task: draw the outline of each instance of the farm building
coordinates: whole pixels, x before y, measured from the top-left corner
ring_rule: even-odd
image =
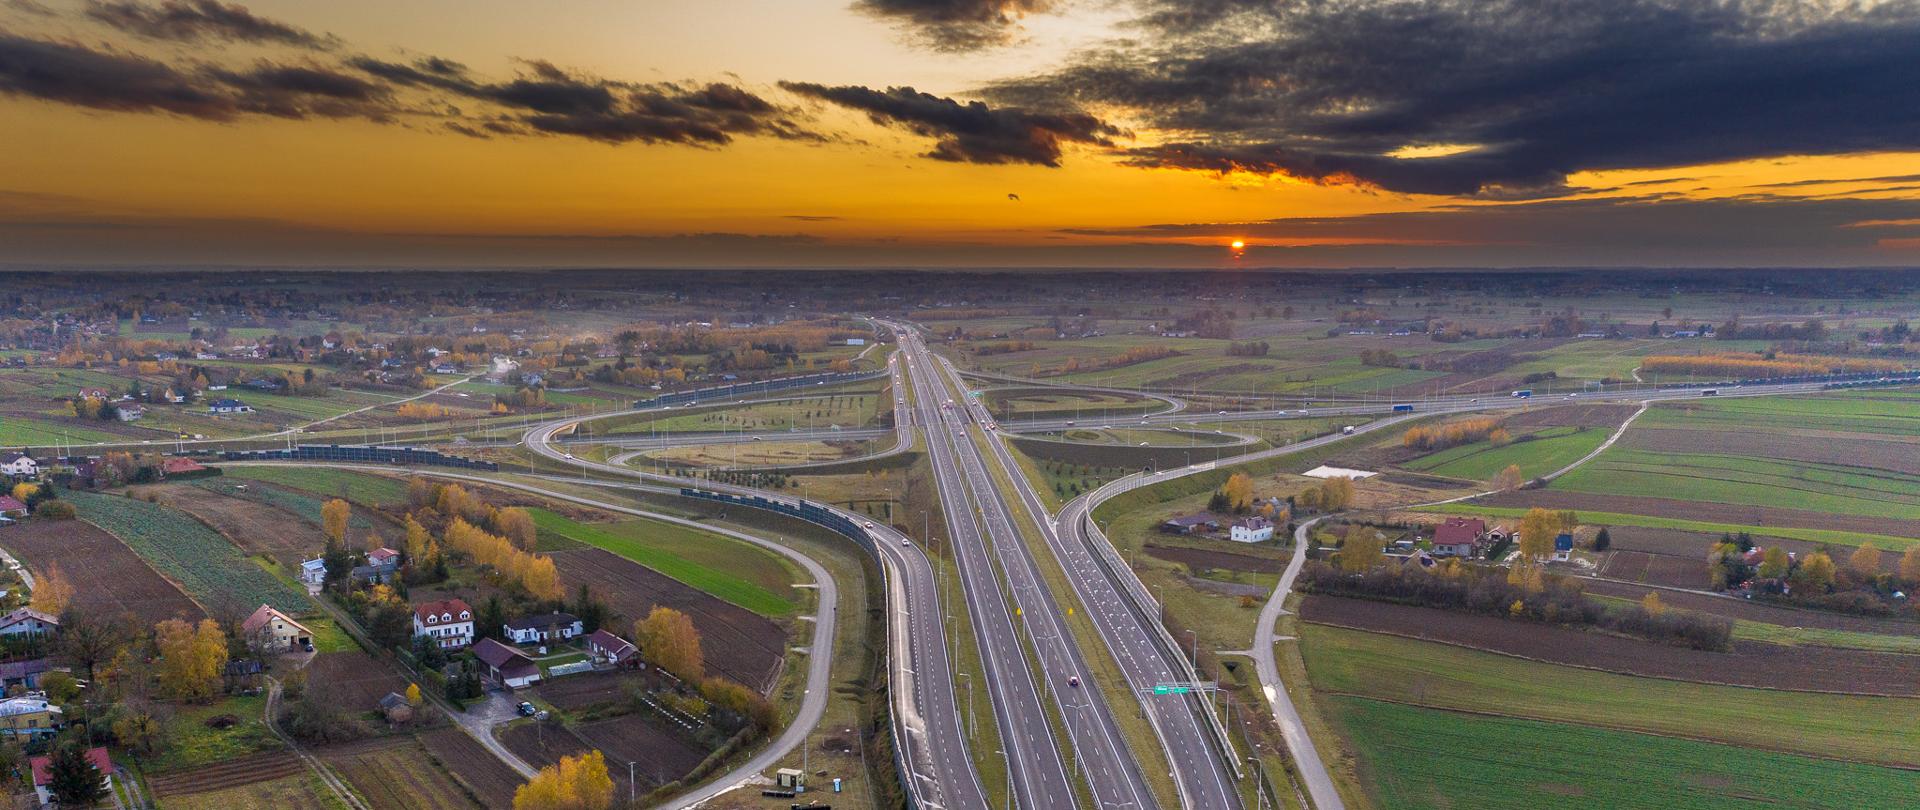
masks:
[[[638,650],[634,644],[602,628],[589,635],[586,640],[587,649],[597,660],[614,665],[625,665],[635,660]]]
[[[36,796],[41,807],[53,804],[51,756],[36,756],[29,761]],[[105,747],[93,747],[86,752],[86,759],[101,776],[103,789],[111,796],[112,790],[112,774],[115,768]]]
[[[461,599],[448,599],[423,603],[416,606],[413,622],[413,636],[432,638],[441,649],[455,649],[472,644],[475,633],[472,608]]]
[[[311,647],[313,634],[310,630],[284,613],[268,605],[263,604],[241,624],[242,637],[252,641],[258,641],[264,648],[272,650],[293,651]]]
[[[1566,561],[1570,559],[1574,544],[1574,536],[1569,533],[1560,533],[1555,537],[1552,559],[1556,561]]]
[[[516,644],[547,643],[568,640],[584,634],[583,624],[579,618],[567,613],[554,612],[545,614],[515,618],[506,622],[503,628],[504,635]]]
[[[10,496],[0,495],[0,516],[19,518],[27,516],[29,510],[26,504]]]
[[[1434,528],[1431,553],[1437,557],[1450,557],[1470,558],[1477,556],[1487,536],[1486,522],[1478,518],[1451,517]]]
[[[1235,521],[1230,527],[1230,539],[1235,542],[1250,543],[1264,542],[1272,539],[1274,532],[1273,522],[1262,516],[1251,516]]]
[[[519,689],[537,682],[542,678],[539,666],[530,658],[511,647],[489,638],[481,640],[473,649],[473,654],[484,666],[490,678],[510,689]]]
[[[1164,522],[1160,526],[1161,531],[1172,534],[1179,534],[1183,535],[1205,530],[1217,530],[1220,526],[1219,522],[1213,515],[1206,513],[1197,513],[1171,518]]]
[[[0,617],[0,636],[25,635],[44,635],[58,632],[60,622],[56,616],[28,607],[20,607]]]

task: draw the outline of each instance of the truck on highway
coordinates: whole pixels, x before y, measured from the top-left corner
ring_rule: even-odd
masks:
[[[1342,430],[1343,435],[1353,435],[1356,431],[1356,426],[1344,426]]]
[[[1709,396],[1716,396],[1719,394],[1719,390],[1715,388],[1711,388],[1707,389],[1700,390],[1700,396],[1706,397]]]
[[[1414,409],[1414,405],[1410,404],[1396,404],[1392,406],[1392,411],[1397,413],[1406,412],[1412,412]]]
[[[1533,392],[1529,389],[1522,389],[1511,392],[1510,396],[1514,398],[1530,398]]]

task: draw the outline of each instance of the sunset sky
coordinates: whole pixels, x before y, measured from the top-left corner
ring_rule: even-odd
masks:
[[[1707,266],[1920,264],[1920,1],[1468,0],[564,0],[549,3],[497,0],[102,0],[0,0],[0,264],[474,266]]]

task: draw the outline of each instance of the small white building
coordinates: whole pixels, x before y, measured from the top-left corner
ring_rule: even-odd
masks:
[[[25,453],[17,452],[0,453],[0,475],[23,477],[36,477],[39,472],[37,462]]]
[[[1274,532],[1274,527],[1271,521],[1264,517],[1256,515],[1244,518],[1233,523],[1230,528],[1230,539],[1235,542],[1250,543],[1264,542],[1272,539]]]
[[[456,649],[470,645],[475,637],[474,614],[471,607],[461,599],[450,599],[423,603],[416,606],[413,622],[413,636],[431,638],[440,649]]]
[[[251,413],[254,409],[240,400],[229,398],[224,398],[213,401],[209,405],[208,410],[210,414],[228,414]]]
[[[515,644],[549,643],[568,640],[584,634],[583,622],[571,614],[555,612],[540,615],[520,617],[506,622],[503,628],[504,635]]]
[[[301,562],[300,581],[310,586],[320,587],[324,585],[326,576],[326,568],[324,558],[317,558]]]

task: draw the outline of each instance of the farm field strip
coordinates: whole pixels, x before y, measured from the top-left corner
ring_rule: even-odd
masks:
[[[204,604],[217,604],[232,600],[253,605],[265,603],[292,614],[304,613],[313,607],[305,593],[293,589],[252,562],[223,536],[178,510],[123,497],[72,491],[64,496],[74,503],[82,516],[119,537],[156,568],[180,584]]]
[[[1519,465],[1524,479],[1550,473],[1578,460],[1600,445],[1611,432],[1604,428],[1552,427],[1536,432],[1531,439],[1521,439],[1499,447],[1484,441],[1447,449],[1412,460],[1403,465],[1411,469],[1452,477],[1478,481],[1489,480],[1509,465]]]
[[[1567,806],[1680,810],[1765,806],[1782,808],[1889,807],[1906,803],[1911,797],[1913,775],[1910,771],[1746,749],[1733,746],[1541,721],[1471,715],[1350,697],[1329,700],[1335,721],[1361,758],[1363,773],[1383,807],[1416,810],[1463,807],[1514,810]],[[1434,752],[1471,752],[1470,756],[1434,756]]]
[[[267,482],[325,497],[343,497],[352,502],[381,507],[403,504],[407,501],[406,484],[399,479],[323,467],[263,466],[228,465],[222,467],[224,477]]]
[[[1675,455],[1615,447],[1579,469],[1555,481],[1554,488],[1572,492],[1666,498],[1706,502],[1765,506],[1788,503],[1798,509],[1905,519],[1920,519],[1920,476],[1836,465],[1775,461],[1732,455]]]
[[[639,521],[626,521],[608,526],[580,523],[545,509],[532,509],[535,524],[541,531],[554,533],[610,552],[652,569],[687,585],[764,616],[788,616],[796,610],[793,601],[756,582],[713,566],[710,554],[708,562],[699,562],[670,550],[669,546],[697,547],[704,544],[720,544],[741,554],[749,553],[735,541],[670,525]],[[773,562],[776,569],[784,568]]]
[[[1302,652],[1314,690],[1450,709],[1601,726],[1810,755],[1908,767],[1920,767],[1920,729],[1910,720],[1920,714],[1920,699],[1832,695],[1697,684],[1572,668],[1386,635],[1308,624],[1301,626]]]
[[[1621,525],[1684,530],[1717,534],[1741,532],[1848,547],[1871,541],[1884,550],[1899,550],[1918,541],[1914,538],[1884,534],[1785,526],[1771,526],[1679,518],[1590,509],[1576,503],[1565,507],[1576,509],[1583,522],[1592,525]],[[1486,506],[1456,503],[1422,507],[1416,511],[1512,518],[1522,517],[1528,510],[1523,507]]]

